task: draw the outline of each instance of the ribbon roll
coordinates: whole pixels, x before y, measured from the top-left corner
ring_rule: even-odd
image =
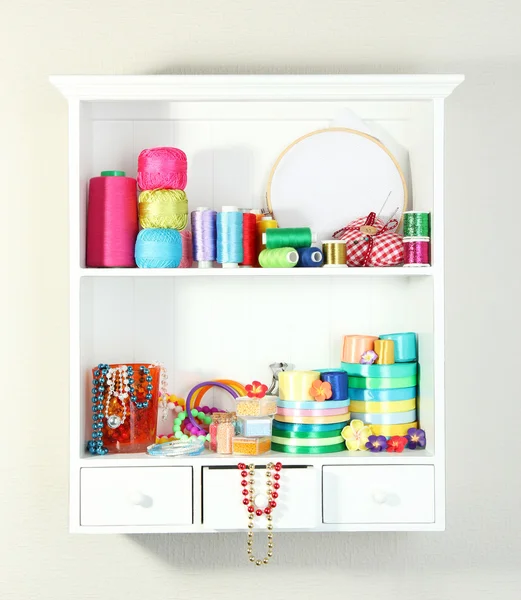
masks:
[[[353,377],[350,378],[350,389],[394,389],[411,387],[416,385],[417,381],[416,375],[408,377],[390,378]]]
[[[313,439],[334,438],[339,436],[342,429],[337,426],[337,428],[333,430],[328,431],[314,432],[288,431],[274,427],[272,430],[272,436],[282,438],[301,439]]]
[[[284,445],[282,444],[272,443],[272,450],[278,452],[290,453],[295,454],[321,454],[332,453],[336,452],[345,451],[345,443],[337,444],[329,446],[308,446],[310,447]]]
[[[359,335],[346,335],[343,339],[342,361],[348,363],[359,363],[362,355],[365,352],[374,350],[374,342],[379,339],[377,336]]]
[[[416,410],[412,410],[405,412],[387,413],[359,413],[351,412],[351,419],[358,419],[362,421],[366,424],[391,425],[407,423],[416,420]]]
[[[299,410],[305,410],[309,409],[316,410],[321,410],[341,408],[347,408],[349,405],[349,400],[330,401],[320,402],[315,401],[305,402],[298,402],[284,401],[279,399],[277,402],[277,406],[283,408],[287,408]]]
[[[313,382],[320,379],[320,374],[315,371],[284,371],[279,373],[278,377],[279,381],[279,395],[281,400],[288,401],[314,401],[309,392]]]
[[[394,348],[395,362],[412,362],[417,360],[417,337],[415,332],[407,332],[405,333],[396,333],[380,335],[380,340],[392,340],[394,343]]]
[[[374,349],[378,357],[376,361],[376,365],[391,365],[395,363],[394,352],[394,340],[381,340],[381,339],[374,342]]]
[[[287,408],[277,407],[277,415],[293,416],[298,417],[316,417],[314,416],[322,417],[338,415],[342,415],[346,413],[346,408],[336,408],[328,409],[330,408],[314,410],[306,409],[302,410]]]
[[[349,376],[362,377],[390,378],[399,377],[407,377],[417,374],[417,363],[406,363],[387,365],[370,365],[354,364],[342,362],[341,364],[342,368]]]
[[[391,437],[395,435],[402,436],[406,435],[409,428],[417,428],[418,424],[417,422],[411,422],[411,423],[391,425],[380,425],[376,424],[370,425],[374,435],[382,435],[386,437]]]
[[[344,413],[344,414],[322,417],[304,416],[296,417],[294,416],[276,415],[273,421],[282,423],[305,424],[317,425],[318,424],[324,424],[341,423],[350,419],[350,413]]]
[[[280,444],[289,446],[302,447],[308,447],[312,446],[317,447],[325,447],[342,443],[344,439],[339,435],[331,438],[317,439],[294,439],[272,436],[272,443]]]
[[[351,401],[350,408],[352,414],[352,418],[356,418],[353,415],[355,413],[396,413],[408,411],[413,411],[416,407],[416,398],[409,400],[401,400],[388,402],[384,401],[380,402],[362,401]]]
[[[295,423],[274,421],[273,426],[273,430],[281,430],[289,432],[309,434],[312,433],[333,432],[341,430],[348,424],[348,420],[339,423],[325,424],[299,424]]]
[[[397,401],[415,399],[417,391],[416,385],[411,387],[405,388],[381,390],[374,389],[357,389],[351,388],[349,391],[350,400],[361,401],[369,401],[378,402]]]
[[[330,399],[326,401],[329,405],[331,401],[340,400],[346,400],[348,397],[348,377],[346,372],[342,370],[329,370],[320,372],[320,379],[331,384],[332,395]]]

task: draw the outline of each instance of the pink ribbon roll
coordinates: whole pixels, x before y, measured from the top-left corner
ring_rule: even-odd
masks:
[[[320,409],[304,409],[300,410],[287,408],[283,408],[277,407],[277,414],[279,415],[300,417],[321,416],[327,416],[340,415],[346,413],[346,407],[333,409],[328,408]]]
[[[343,341],[342,362],[349,363],[360,363],[361,357],[364,352],[370,351],[374,351],[374,342],[379,339],[377,336],[359,335],[345,335]]]

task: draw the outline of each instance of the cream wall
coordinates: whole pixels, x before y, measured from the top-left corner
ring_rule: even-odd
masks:
[[[232,0],[16,0],[0,2],[1,97],[0,162],[2,189],[2,298],[9,295],[1,334],[3,357],[0,502],[0,600],[139,600],[157,598],[273,599],[326,597],[449,600],[460,598],[518,600],[521,595],[520,437],[521,405],[518,388],[520,319],[519,234],[514,220],[519,217],[521,154],[521,5],[518,0]],[[229,535],[80,537],[67,534],[67,119],[65,102],[47,81],[48,74],[165,73],[173,72],[286,73],[331,72],[464,72],[468,80],[449,100],[447,108],[447,417],[448,449],[447,532],[436,534],[277,535],[275,563],[259,575],[245,563],[244,536]]]

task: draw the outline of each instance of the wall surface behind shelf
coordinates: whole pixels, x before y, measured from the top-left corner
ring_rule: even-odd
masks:
[[[515,339],[520,333],[519,241],[504,222],[519,215],[521,66],[520,3],[516,0],[386,0],[285,0],[199,0],[76,0],[22,0],[2,5],[0,45],[3,78],[0,96],[0,174],[2,186],[2,296],[2,362],[3,368],[0,501],[0,597],[4,600],[89,600],[171,598],[255,599],[344,595],[360,598],[406,596],[428,600],[519,598],[521,545],[520,482],[516,425],[521,420]],[[67,532],[67,341],[67,118],[65,102],[46,80],[50,74],[171,73],[464,72],[468,79],[447,102],[446,248],[447,252],[447,532],[436,534],[276,535],[276,560],[258,579],[246,562],[244,535],[72,537]]]

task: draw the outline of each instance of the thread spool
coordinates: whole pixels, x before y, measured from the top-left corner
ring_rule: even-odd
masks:
[[[242,260],[241,266],[246,267],[252,267],[256,265],[258,257],[256,250],[257,250],[257,215],[247,212],[242,215],[243,222],[242,227],[243,262]]]
[[[243,260],[242,235],[242,227],[243,215],[236,206],[222,206],[222,212],[217,214],[217,262],[221,263],[223,268],[236,268]]]
[[[394,348],[395,362],[401,363],[406,362],[413,362],[417,360],[417,335],[413,332],[405,332],[401,333],[393,333],[380,335],[380,340],[393,340],[394,344]]]
[[[278,227],[278,222],[270,216],[262,216],[260,220],[257,221],[257,255],[259,255],[262,250],[266,249],[266,246],[263,240],[264,236],[262,235],[265,234],[268,229],[274,229]]]
[[[192,231],[193,255],[194,260],[198,262],[198,268],[213,268],[213,263],[217,259],[216,248],[217,231],[216,226],[217,212],[207,207],[199,207],[191,213]]]
[[[170,189],[184,190],[187,183],[187,159],[186,155],[182,150],[171,147],[155,147],[157,148],[145,149],[139,154],[138,161],[138,175],[137,182],[141,190]]]
[[[403,238],[404,250],[404,266],[429,266],[430,262],[429,260],[430,248],[430,239],[425,237],[419,238]]]
[[[430,215],[428,212],[418,211],[407,211],[403,213],[403,223],[404,237],[430,237]]]
[[[327,240],[322,242],[324,258],[324,267],[334,268],[347,267],[346,260],[346,240]]]
[[[394,355],[394,341],[390,339],[386,339],[382,340],[380,339],[374,341],[374,350],[378,356],[377,361],[376,359],[375,364],[380,365],[390,365],[394,364],[395,360]]]
[[[135,259],[138,267],[143,268],[177,268],[180,264],[182,256],[182,244],[180,232],[174,229],[143,229],[137,236],[135,248]]]
[[[259,263],[262,268],[291,268],[297,265],[299,256],[296,250],[288,247],[289,248],[279,248],[271,250],[266,249],[261,252],[259,256]]]
[[[188,201],[184,191],[175,189],[158,189],[142,191],[139,196],[139,221],[142,228],[170,228],[179,230],[183,230],[187,227],[188,221]]]
[[[330,399],[326,400],[325,404],[326,404],[332,401],[343,400],[348,400],[348,376],[346,372],[342,370],[335,371],[331,370],[332,371],[324,371],[320,373],[320,379],[331,384],[332,395]]]
[[[136,196],[136,179],[125,176],[125,171],[103,171],[100,177],[91,178],[89,184],[89,196],[87,224],[86,267],[135,267],[134,248],[139,229]]]
[[[374,351],[374,342],[379,339],[377,336],[359,335],[345,335],[343,339],[342,362],[349,363],[359,363],[361,359],[362,354],[368,351]]]
[[[265,243],[267,249],[273,249],[285,247],[300,248],[305,248],[310,247],[313,242],[316,242],[317,237],[316,234],[312,233],[310,228],[305,227],[301,228],[286,228],[268,229],[263,235],[263,243]]]
[[[320,267],[323,265],[324,259],[322,251],[320,249],[313,247],[307,248],[298,248],[297,250],[299,257],[297,267]]]
[[[310,394],[310,389],[313,382],[320,379],[320,373],[313,371],[284,371],[279,373],[279,396],[281,400],[290,401],[313,401],[314,399]]]
[[[192,267],[193,261],[193,247],[192,234],[190,230],[186,229],[180,232],[182,245],[182,257],[178,268],[188,268]]]

